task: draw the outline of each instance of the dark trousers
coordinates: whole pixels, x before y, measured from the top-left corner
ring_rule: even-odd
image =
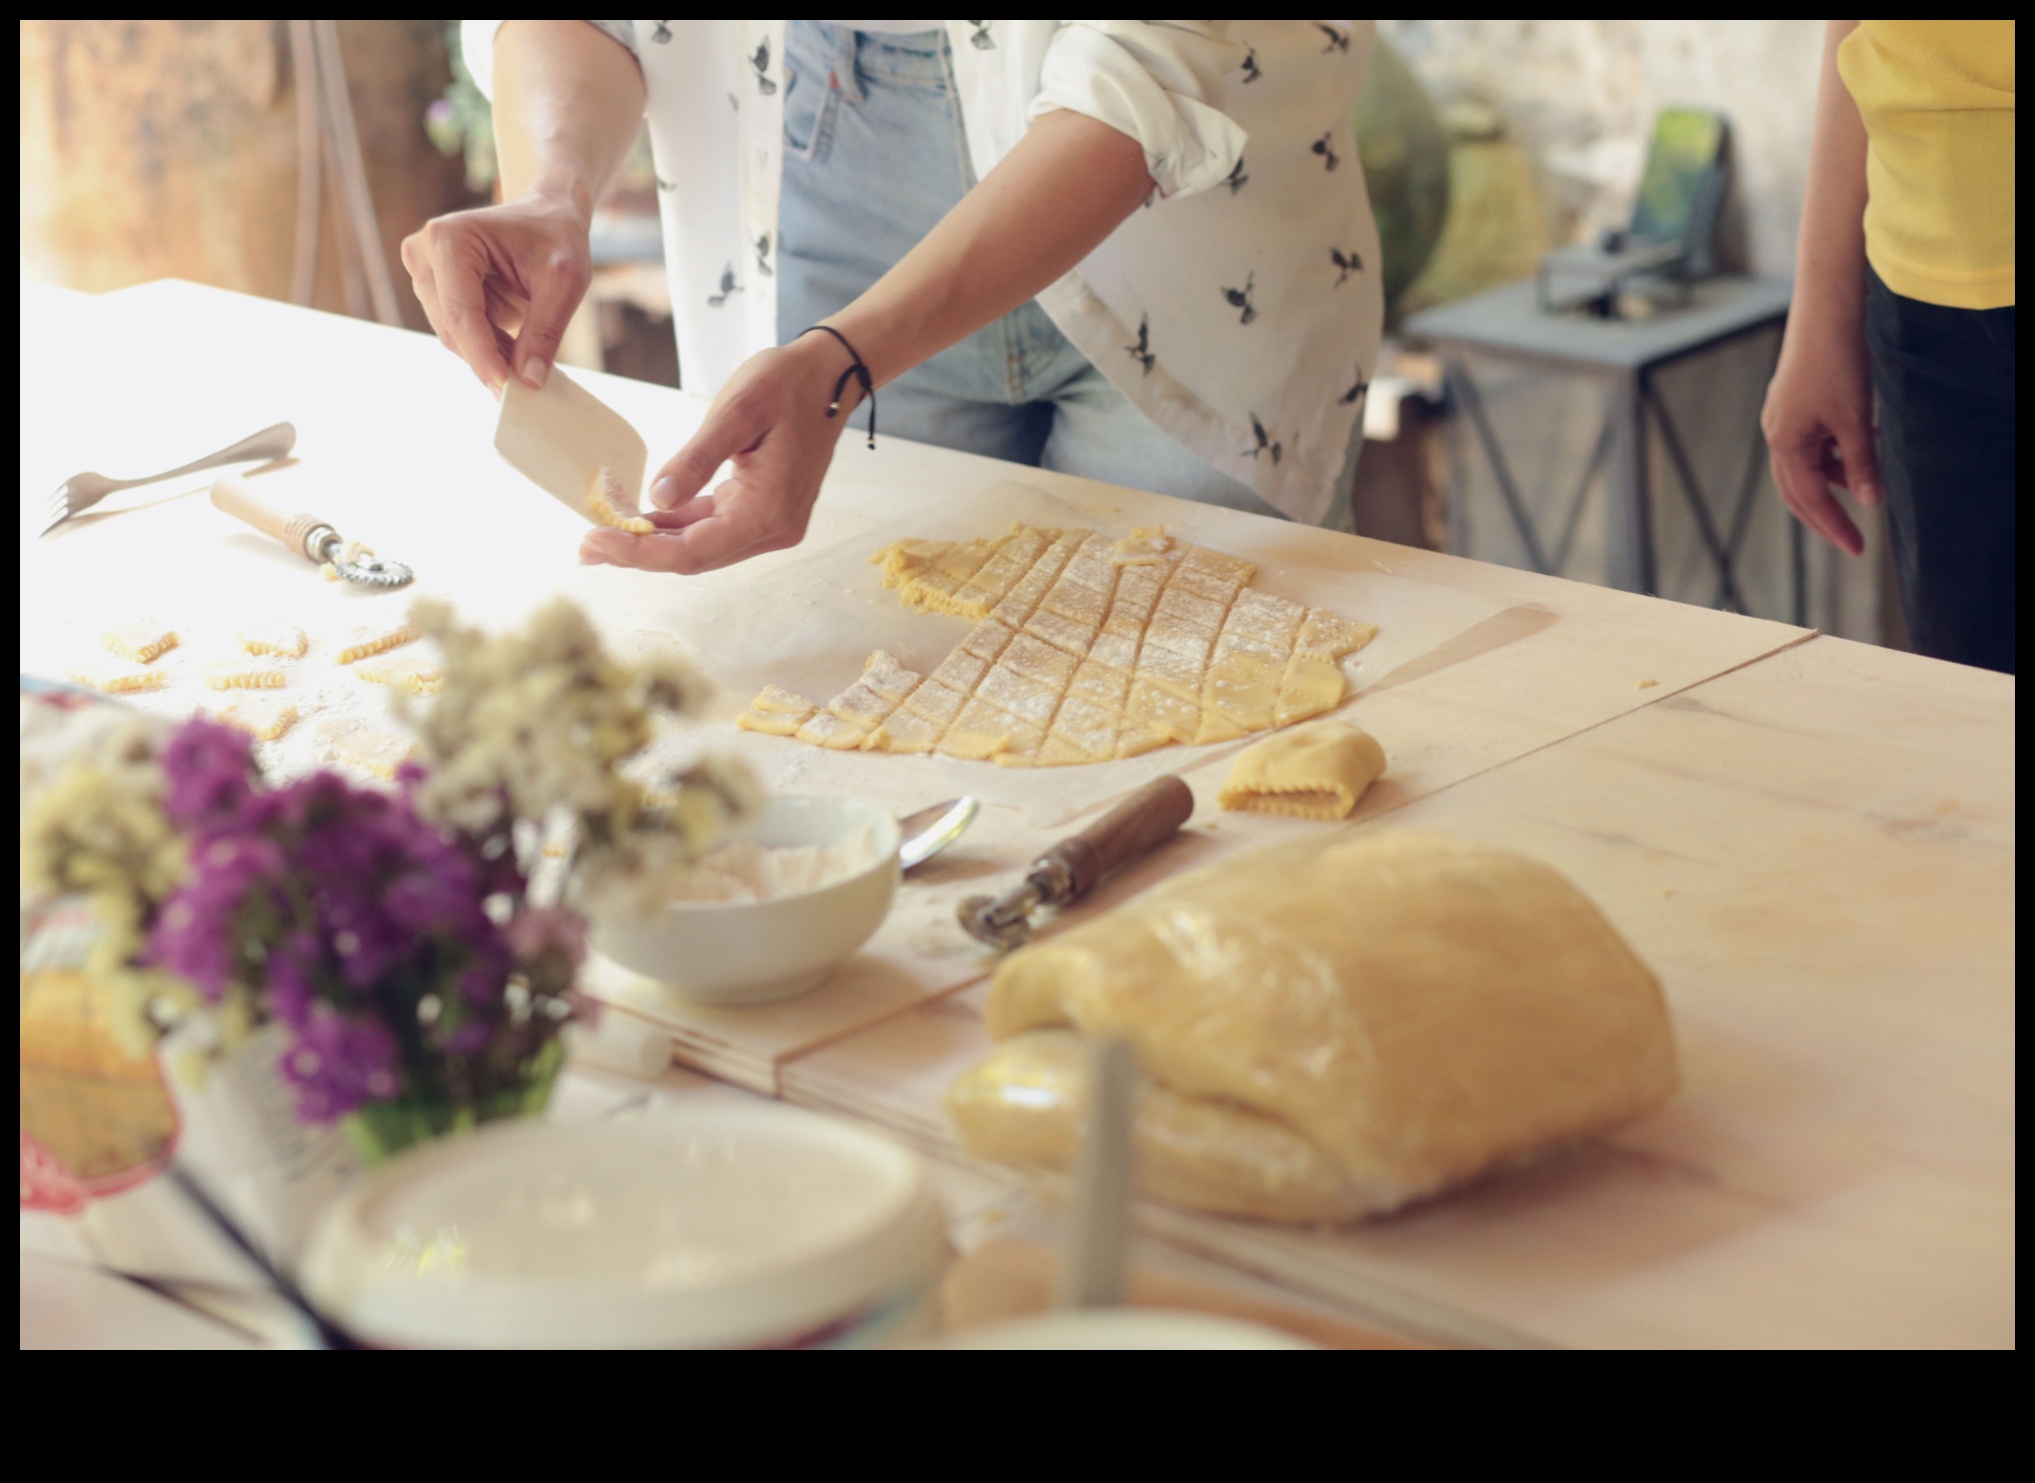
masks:
[[[1879,458],[1891,530],[1893,556],[1907,623],[1916,650],[1932,657],[2013,673],[2015,666],[2015,496],[2014,306],[1982,311],[1950,308],[1901,297],[1870,273],[1866,320],[1877,405]]]

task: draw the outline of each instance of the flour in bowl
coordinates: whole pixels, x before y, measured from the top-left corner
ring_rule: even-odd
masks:
[[[724,844],[673,876],[669,899],[681,903],[735,903],[765,901],[813,892],[851,878],[876,864],[879,854],[875,826],[870,823],[830,846],[764,846],[745,839]]]

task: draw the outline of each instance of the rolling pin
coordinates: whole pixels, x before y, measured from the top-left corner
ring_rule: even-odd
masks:
[[[1031,864],[1023,884],[999,897],[973,896],[962,902],[956,911],[963,928],[980,941],[1001,951],[1021,946],[1031,935],[1031,913],[1041,907],[1063,907],[1081,899],[1109,874],[1170,838],[1193,814],[1193,793],[1179,777],[1167,774],[1145,785],[1081,833],[1055,844]]]

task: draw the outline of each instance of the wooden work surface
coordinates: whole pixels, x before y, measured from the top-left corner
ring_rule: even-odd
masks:
[[[989,490],[1014,477],[1110,526],[1159,522],[1254,560],[1389,574],[1491,599],[1494,617],[1387,674],[1356,667],[1349,714],[1382,738],[1394,767],[1361,812],[1521,847],[1562,868],[1599,901],[1664,978],[1683,1038],[1689,1090],[1655,1120],[1544,1170],[1357,1232],[1318,1237],[1149,1211],[1167,1237],[1443,1337],[1551,1343],[1998,1343],[2012,1336],[2012,681],[1805,635],[1801,630],[1202,507],[887,439],[875,454],[845,442],[803,547],[698,580],[576,566],[579,522],[493,459],[491,398],[427,338],[167,282],[96,299],[23,291],[23,513],[64,476],[87,468],[118,475],[176,463],[285,417],[299,425],[298,464],[273,475],[344,532],[418,568],[419,584],[486,622],[512,621],[557,592],[576,597],[610,633],[688,635],[688,611],[918,510],[980,500],[985,532],[1004,525]],[[940,924],[954,897],[1001,884],[1053,836],[992,809],[835,984],[757,1017],[671,1010],[694,1065],[945,1146],[938,1094],[981,1049],[979,955]],[[22,552],[23,670],[57,668],[59,638],[142,611],[213,627],[305,595],[309,569],[209,507],[206,476],[139,491]],[[1308,826],[1203,810],[1188,835],[1105,888],[1099,908],[1174,870]],[[698,422],[696,401],[656,387],[593,376],[588,383],[639,425],[660,462]],[[1181,754],[1205,805],[1227,764]]]

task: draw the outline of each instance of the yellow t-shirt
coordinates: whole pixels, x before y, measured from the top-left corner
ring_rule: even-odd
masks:
[[[1868,138],[1867,258],[1887,286],[1902,296],[1949,307],[1983,309],[2014,305],[2015,114],[2013,21],[1865,21],[1839,46],[1838,68],[1860,111]]]

